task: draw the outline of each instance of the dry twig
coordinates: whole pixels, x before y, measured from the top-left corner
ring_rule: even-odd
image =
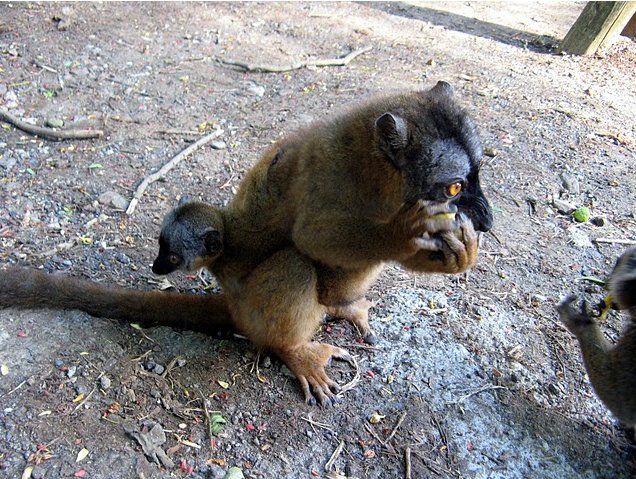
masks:
[[[602,238],[597,238],[593,240],[594,242],[599,243],[617,244],[626,245],[636,245],[636,240],[623,239],[617,238],[608,238],[600,237]]]
[[[492,385],[486,385],[481,387],[462,396],[456,400],[450,401],[449,404],[454,405],[459,405],[469,398],[476,395],[486,391],[492,390],[503,389],[508,389],[504,386]]]
[[[223,130],[219,129],[203,137],[185,149],[165,164],[163,165],[161,169],[145,178],[139,185],[136,190],[126,211],[127,216],[132,215],[140,198],[142,197],[147,187],[152,183],[162,178],[176,165],[183,159],[196,150],[223,134]]]
[[[255,65],[229,59],[223,59],[219,58],[218,61],[224,64],[238,67],[246,72],[267,73],[277,73],[286,72],[308,67],[346,66],[356,57],[371,50],[373,46],[367,46],[353,51],[344,57],[332,59],[314,60],[302,61],[280,66],[263,64],[261,65]]]
[[[404,412],[401,415],[392,431],[388,437],[385,441],[382,441],[382,444],[385,446],[391,441],[394,436],[404,420],[407,414],[408,413]]]
[[[330,458],[327,462],[324,467],[326,472],[330,472],[332,468],[334,463],[342,451],[344,447],[344,441],[341,440],[339,444],[332,454]]]
[[[318,427],[333,432],[333,429],[327,424],[318,422],[313,420],[310,415],[306,418],[301,416],[300,419],[305,421],[309,423],[310,425]]]
[[[32,125],[17,118],[9,113],[5,110],[0,109],[0,120],[11,124],[17,128],[27,133],[44,138],[56,141],[70,139],[77,139],[75,140],[98,138],[103,136],[104,132],[101,130],[59,130],[51,128]]]
[[[405,479],[411,479],[411,451],[409,446],[405,450]]]

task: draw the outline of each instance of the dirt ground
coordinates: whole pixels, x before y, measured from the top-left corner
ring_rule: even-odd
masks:
[[[462,277],[422,276],[389,266],[369,296],[378,303],[370,318],[381,339],[376,348],[363,348],[350,324],[329,323],[318,335],[358,356],[359,381],[332,410],[304,405],[297,382],[275,357],[257,356],[244,340],[222,340],[168,328],[142,329],[72,311],[0,311],[0,477],[95,478],[391,478],[620,478],[634,475],[628,438],[592,392],[574,339],[559,323],[553,306],[571,290],[598,302],[603,289],[581,277],[605,277],[628,240],[635,240],[636,43],[623,37],[601,54],[584,59],[557,54],[555,49],[584,6],[584,2],[316,3],[0,3],[0,107],[30,122],[105,130],[102,139],[49,142],[0,123],[0,265],[22,264],[111,284],[145,289],[164,288],[167,283],[150,272],[161,218],[183,195],[221,205],[230,199],[244,173],[276,137],[383,90],[429,88],[442,78],[455,85],[458,97],[476,121],[487,151],[481,181],[495,213],[494,231],[484,235],[479,263]],[[194,141],[216,127],[225,131],[216,144],[198,150],[148,189],[130,218],[123,212],[138,183]],[[222,61],[277,65],[343,56],[363,47],[373,47],[343,67],[305,68],[279,73],[245,72]],[[215,285],[213,277],[170,277],[177,289],[198,291]],[[579,224],[571,218],[567,205],[589,207],[593,221]],[[330,373],[342,384],[356,378],[348,364],[334,364]],[[603,326],[613,340],[620,332],[623,319],[614,312]]]

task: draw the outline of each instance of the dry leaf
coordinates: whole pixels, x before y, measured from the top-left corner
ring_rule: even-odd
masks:
[[[228,389],[230,385],[227,382],[219,380],[217,382],[222,388],[227,389]]]

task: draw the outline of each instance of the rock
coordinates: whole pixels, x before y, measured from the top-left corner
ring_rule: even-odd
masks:
[[[55,367],[59,368],[63,366],[64,365],[64,361],[62,359],[58,358],[54,360],[54,363]]]
[[[71,378],[76,374],[77,368],[76,366],[70,366],[67,371],[67,373],[66,373],[68,378]]]
[[[268,356],[263,357],[262,366],[264,368],[270,368],[272,363],[271,362],[271,358]]]
[[[88,389],[83,383],[79,383],[79,381],[75,386],[75,390],[78,395],[83,394],[85,394],[84,395],[88,393]]]
[[[565,214],[569,214],[573,212],[576,208],[577,207],[573,204],[567,201],[563,200],[559,198],[553,198],[552,204],[559,212]]]
[[[247,89],[247,92],[251,94],[260,98],[264,96],[265,91],[265,87],[260,85],[255,84],[251,84]]]
[[[575,225],[571,225],[567,230],[570,236],[572,243],[577,247],[581,248],[594,247],[588,235],[582,231]]]
[[[31,478],[34,479],[44,479],[46,476],[47,470],[43,467],[40,465],[35,465],[32,470],[31,473]]]
[[[211,464],[207,466],[206,476],[204,477],[211,479],[224,479],[225,477],[225,471],[219,465],[215,464]]]
[[[211,147],[214,149],[218,150],[222,150],[227,148],[227,144],[224,141],[220,140],[219,141],[215,141],[211,143]]]
[[[129,257],[123,253],[117,253],[115,256],[116,260],[120,262],[121,263],[126,265],[131,263],[131,261]]]
[[[564,188],[570,192],[570,193],[575,195],[579,195],[580,191],[580,187],[578,179],[575,175],[565,172],[561,176],[562,181]]]
[[[244,476],[242,472],[239,468],[234,466],[229,469],[223,478],[224,479],[244,479]]]
[[[165,367],[159,364],[156,364],[152,370],[154,372],[159,375],[163,374],[164,370],[165,372]]]
[[[17,102],[17,94],[12,90],[8,90],[4,95],[5,102]]]
[[[593,217],[590,221],[593,225],[600,227],[607,226],[608,222],[607,218],[602,216],[595,216],[597,217]]]
[[[174,463],[160,446],[166,442],[166,437],[161,425],[157,423],[147,432],[142,432],[138,431],[130,424],[126,423],[124,426],[124,430],[140,444],[145,455],[152,461],[167,468],[172,468],[176,465]]]
[[[58,118],[50,118],[45,121],[46,126],[53,128],[61,128],[64,126],[64,122],[62,119]]]
[[[492,147],[487,147],[486,149],[485,147],[484,154],[487,156],[492,157],[496,157],[498,154],[499,153],[497,149]]]
[[[100,379],[100,387],[105,390],[105,389],[109,389],[111,385],[111,380],[106,376],[102,376]]]
[[[187,363],[187,361],[183,358],[179,358],[176,363],[177,367],[184,367]]]
[[[108,191],[101,194],[98,199],[99,203],[110,206],[120,210],[126,210],[128,207],[129,201],[119,193],[112,191]]]

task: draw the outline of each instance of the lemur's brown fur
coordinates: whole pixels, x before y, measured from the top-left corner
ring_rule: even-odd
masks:
[[[472,267],[477,258],[477,230],[488,231],[492,220],[490,209],[480,187],[478,176],[481,147],[472,123],[453,100],[450,85],[441,82],[431,90],[382,97],[292,135],[272,146],[244,179],[235,198],[222,210],[197,203],[179,206],[166,217],[160,239],[160,253],[152,269],[159,274],[205,266],[216,274],[224,292],[210,311],[201,297],[202,310],[184,323],[201,330],[228,320],[228,309],[233,324],[256,344],[273,350],[299,378],[307,401],[313,401],[311,390],[320,403],[329,403],[337,386],[326,374],[324,367],[331,357],[349,358],[346,350],[310,341],[326,311],[352,320],[367,339],[372,339],[365,293],[385,262],[395,261],[415,271],[457,273]],[[25,295],[4,272],[5,280],[0,277],[0,304],[32,306],[33,291]],[[140,322],[165,323],[163,315],[147,317],[141,312]],[[435,218],[436,213],[457,212],[457,219]],[[50,298],[48,305],[67,308],[69,303]],[[106,309],[101,312],[90,309],[90,313],[111,316]],[[88,310],[73,300],[70,306]]]

